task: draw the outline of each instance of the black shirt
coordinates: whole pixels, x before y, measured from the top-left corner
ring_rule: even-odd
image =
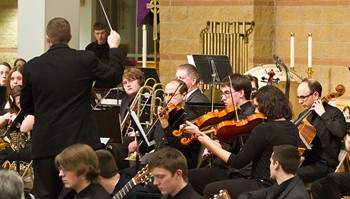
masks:
[[[194,191],[190,184],[188,184],[174,196],[169,195],[163,196],[162,195],[161,199],[202,199],[203,197],[198,194],[198,193]]]

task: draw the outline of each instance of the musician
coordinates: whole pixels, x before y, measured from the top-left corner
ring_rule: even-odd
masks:
[[[100,172],[98,179],[99,184],[103,186],[105,190],[109,193],[111,197],[115,196],[116,194],[124,188],[123,192],[124,194],[127,190],[129,192],[122,198],[125,199],[131,198],[131,192],[147,192],[146,188],[143,187],[139,185],[133,186],[135,187],[130,187],[131,185],[125,188],[124,187],[131,179],[125,174],[124,173],[120,173],[113,156],[108,150],[102,149],[100,149],[96,151],[99,160]]]
[[[208,103],[210,102],[208,98],[201,91],[198,87],[200,80],[200,76],[196,66],[189,64],[182,64],[177,68],[176,75],[176,79],[180,79],[186,83],[188,89],[187,93],[186,102],[197,102]]]
[[[313,197],[315,199],[325,199],[334,198],[339,199],[343,197],[341,196],[349,196],[350,194],[350,173],[348,170],[347,172],[333,173],[330,174],[323,178],[317,180],[313,183],[311,188]],[[349,153],[350,149],[350,136],[346,136],[345,144],[345,148]]]
[[[195,114],[185,109],[184,110],[186,96],[187,92],[187,85],[182,81],[176,79],[169,82],[165,87],[164,95],[164,99],[167,105],[167,109],[163,107],[158,107],[158,121],[151,130],[149,130],[148,138],[150,141],[155,140],[155,144],[154,148],[157,150],[165,146],[170,146],[175,148],[181,151],[185,155],[187,162],[189,168],[194,168],[197,166],[198,158],[200,147],[200,143],[197,141],[193,142],[188,146],[183,145],[180,141],[181,137],[190,137],[187,135],[183,134],[180,138],[173,136],[172,132],[176,129],[179,129],[180,124],[184,124],[186,120],[191,120],[197,117]],[[152,150],[152,148],[146,147],[143,141],[143,144],[140,148],[140,152],[143,154]],[[143,157],[144,160],[141,162],[147,162],[147,158]],[[168,109],[169,107],[174,109]]]
[[[154,153],[150,160],[149,164],[149,168],[153,176],[153,182],[159,189],[163,196],[161,199],[201,199],[202,197],[192,189],[191,185],[187,182],[187,173],[188,169],[187,166],[186,159],[182,153],[178,150],[174,148],[168,147],[164,147]]]
[[[109,194],[106,191],[101,185],[97,183],[97,178],[99,174],[99,161],[97,156],[93,149],[89,145],[83,144],[73,144],[65,149],[60,153],[56,157],[54,163],[59,172],[59,176],[62,180],[65,188],[62,191],[58,199],[74,199],[79,198],[102,199],[107,199],[111,198]]]
[[[14,86],[10,93],[11,99],[9,102],[10,105],[9,112],[4,115],[0,116],[0,125],[3,126],[11,124],[14,119],[16,118],[18,113],[21,108],[20,107],[20,95],[22,87],[22,86],[18,85]],[[29,139],[24,142],[25,146],[24,148],[20,148],[19,153],[11,148],[8,148],[2,151],[0,151],[0,163],[2,164],[4,160],[7,160],[11,162],[16,161],[18,160],[18,154],[21,161],[30,162],[31,160],[31,156],[30,152],[31,148],[31,140]],[[21,125],[19,131],[24,133],[28,133],[26,137],[30,136],[30,131],[32,130],[34,123],[34,116],[32,115],[27,115],[21,123]]]
[[[226,77],[222,80],[221,89],[222,93],[221,98],[226,107],[234,106],[234,104],[239,107],[238,114],[238,119],[244,119],[255,112],[255,108],[249,101],[251,93],[251,82],[247,76],[236,73]],[[212,164],[212,168],[204,168],[194,169],[189,171],[189,181],[198,193],[202,193],[206,185],[212,182],[229,179],[232,174],[239,172],[246,176],[250,175],[249,167],[242,169],[239,171],[220,159],[220,158],[215,157]],[[235,139],[228,143],[222,142],[216,142],[217,145],[222,148],[233,153],[237,153],[241,147],[238,139]],[[232,120],[237,120],[236,115]],[[188,125],[193,126],[192,123]]]
[[[322,87],[320,83],[314,80],[304,79],[297,88],[297,91],[299,102],[305,110],[313,110],[310,116],[307,117],[307,121],[316,129],[316,137],[311,141],[312,150],[306,150],[303,154],[305,159],[298,171],[298,175],[302,179],[304,183],[316,181],[314,180],[324,177],[328,174],[333,172],[338,164],[338,155],[341,145],[341,139],[346,135],[346,122],[343,114],[339,109],[321,101],[322,91]],[[303,112],[298,116],[301,117],[304,112]]]
[[[121,120],[123,121],[127,115],[126,121],[122,130],[122,135],[124,135],[123,139],[123,143],[117,143],[113,145],[113,150],[114,156],[118,164],[118,169],[123,169],[129,167],[129,162],[124,160],[128,155],[130,153],[135,151],[137,146],[135,139],[135,132],[131,120],[131,116],[127,113],[130,106],[134,101],[139,89],[144,85],[145,81],[145,77],[143,73],[140,69],[131,67],[125,69],[123,74],[122,83],[123,88],[127,95],[123,98],[120,107],[120,117],[124,119]],[[137,112],[137,104],[133,111]]]
[[[252,95],[254,93],[259,89],[258,78],[252,75],[248,74],[246,76],[248,77],[251,82],[252,88],[252,93],[251,91]]]
[[[47,35],[46,38],[50,47],[48,51],[42,55],[31,60],[25,64],[23,78],[23,88],[21,94],[21,107],[24,112],[30,114],[35,114],[35,124],[33,129],[32,146],[32,150],[33,166],[35,175],[33,192],[36,198],[57,198],[63,184],[59,178],[57,170],[54,164],[54,157],[65,148],[75,143],[86,143],[96,149],[101,147],[100,138],[94,119],[90,100],[92,84],[94,80],[102,80],[116,85],[121,82],[124,65],[125,53],[118,49],[121,39],[117,32],[112,31],[108,38],[108,42],[110,47],[110,64],[106,65],[99,61],[97,57],[92,52],[86,51],[79,51],[69,48],[68,44],[71,38],[70,25],[66,19],[60,18],[55,18],[49,21],[46,31]]]
[[[23,67],[21,66],[16,66],[18,67],[13,67],[9,72],[6,82],[6,98],[7,98],[2,107],[0,112],[3,114],[7,112],[7,110],[9,107],[9,99],[11,90],[17,85],[22,85],[23,73]]]
[[[211,183],[205,186],[203,193],[205,198],[211,198],[222,189],[227,189],[232,198],[236,198],[242,193],[246,191],[255,190],[268,187],[272,185],[274,181],[270,179],[270,158],[273,150],[273,146],[287,144],[297,147],[299,138],[296,126],[291,122],[292,114],[289,101],[282,91],[273,86],[264,86],[257,91],[253,96],[254,103],[257,112],[263,113],[267,117],[267,121],[258,125],[253,129],[245,143],[241,149],[237,154],[232,153],[222,148],[213,140],[203,132],[199,131],[197,127],[193,125],[186,128],[189,132],[198,133],[201,135],[197,139],[214,154],[233,167],[238,169],[243,167],[252,162],[252,173],[250,178],[244,178],[239,176],[227,176],[225,180]],[[215,176],[219,174],[215,172],[213,172]],[[196,185],[191,183],[193,187]]]
[[[9,72],[11,69],[10,63],[9,65],[7,62],[3,62],[1,63],[0,64],[0,86],[6,86],[6,82]]]
[[[100,60],[105,63],[108,63],[109,57],[109,49],[110,49],[109,45],[107,41],[107,29],[105,24],[100,22],[96,22],[93,27],[94,31],[94,33],[95,41],[91,43],[86,46],[85,50],[92,51],[93,51]]]
[[[245,192],[238,197],[238,199],[265,199],[290,198],[309,199],[310,197],[305,188],[304,184],[296,174],[300,164],[300,157],[301,157],[297,148],[293,146],[289,145],[280,145],[273,148],[273,152],[270,159],[270,175],[271,179],[275,179],[277,183],[270,187],[258,190]]]

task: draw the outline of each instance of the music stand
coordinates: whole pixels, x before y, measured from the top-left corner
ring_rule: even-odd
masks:
[[[196,66],[199,72],[202,81],[206,84],[211,84],[219,82],[224,78],[229,75],[233,74],[231,65],[228,56],[222,55],[189,55],[188,57],[187,55],[188,61],[188,62]],[[214,73],[217,72],[218,78],[215,79],[217,79],[214,83],[213,80],[212,74]],[[216,67],[215,66],[213,70],[213,65],[217,66]]]
[[[161,83],[160,82],[159,76],[155,68],[139,68],[143,73],[147,80],[149,78],[153,78],[155,79],[157,83]],[[152,86],[154,85],[149,85]]]
[[[118,105],[114,107],[105,108],[99,109],[94,109],[93,111],[95,119],[100,136],[101,137],[105,137],[110,138],[110,140],[106,145],[110,143],[121,143],[122,141],[122,135],[120,127],[119,109]]]
[[[131,122],[132,122],[135,132],[135,136],[137,145],[136,152],[136,167],[135,165],[136,172],[138,171],[139,163],[139,134],[141,134],[142,140],[146,142],[147,146],[151,146],[155,144],[155,140],[149,141],[146,134],[143,129],[139,120],[135,112],[134,111],[129,109],[131,118]]]

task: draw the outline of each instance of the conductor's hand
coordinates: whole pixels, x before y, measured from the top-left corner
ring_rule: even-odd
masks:
[[[111,30],[110,35],[109,35],[107,40],[108,40],[109,47],[112,48],[118,48],[120,44],[121,40],[121,38],[119,34],[114,30]]]

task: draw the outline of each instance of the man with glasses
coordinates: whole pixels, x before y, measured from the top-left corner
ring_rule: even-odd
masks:
[[[299,115],[299,119],[308,109],[313,110],[310,115],[306,117],[307,121],[316,129],[316,133],[315,138],[311,141],[312,150],[307,150],[302,154],[305,158],[297,173],[304,183],[312,182],[320,178],[324,177],[328,174],[333,172],[338,164],[338,156],[341,146],[341,141],[346,133],[346,122],[343,113],[337,108],[326,103],[322,102],[322,85],[317,81],[309,79],[304,79],[298,87],[297,92],[299,102],[305,110]]]
[[[180,125],[185,123],[186,120],[192,120],[198,116],[188,110],[184,109],[187,92],[187,87],[185,83],[180,80],[176,79],[169,82],[165,87],[164,96],[164,100],[166,104],[166,107],[158,107],[158,119],[154,125],[151,125],[152,128],[149,132],[148,136],[149,140],[155,140],[155,150],[159,149],[165,146],[173,147],[181,151],[185,155],[187,162],[189,168],[194,168],[197,166],[199,151],[201,146],[199,142],[195,141],[186,146],[181,143],[181,138],[191,136],[183,132],[180,138],[176,137],[171,133],[175,130],[178,130]],[[151,148],[145,149],[145,145],[141,145],[140,150],[142,154],[151,150]],[[141,161],[141,163],[148,163],[148,157],[146,155]]]
[[[238,114],[238,118],[234,116],[233,120],[239,120],[244,119],[255,112],[255,108],[249,100],[251,95],[252,85],[250,80],[248,76],[235,73],[231,75],[224,78],[221,83],[221,89],[222,93],[221,98],[226,107],[235,106],[239,107]],[[236,174],[242,177],[245,176],[250,176],[250,172],[251,164],[239,170],[234,168],[230,165],[219,158],[215,156],[210,168],[201,168],[190,170],[188,175],[189,181],[192,185],[195,190],[199,193],[203,193],[204,187],[208,184],[216,181],[223,180],[231,179],[231,176],[236,176]],[[236,154],[238,153],[241,147],[240,139],[238,138],[228,142],[214,142],[219,146],[229,152]]]

